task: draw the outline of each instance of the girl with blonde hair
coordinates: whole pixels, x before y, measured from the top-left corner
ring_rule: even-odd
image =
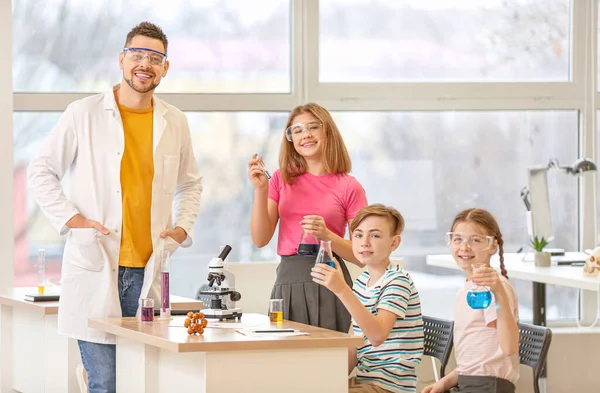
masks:
[[[347,332],[350,325],[350,314],[331,291],[313,282],[311,272],[316,258],[312,255],[298,255],[298,245],[304,231],[321,240],[331,240],[332,249],[342,268],[346,282],[351,285],[351,278],[343,259],[361,266],[363,265],[354,257],[350,240],[344,238],[346,228],[359,210],[367,205],[366,193],[359,182],[348,174],[351,170],[351,161],[342,137],[329,112],[317,104],[309,103],[293,109],[289,115],[281,145],[278,170],[268,179],[260,156],[254,155],[248,163],[248,176],[254,188],[254,198],[250,228],[253,241],[257,247],[263,247],[269,243],[279,222],[277,251],[281,259],[271,297],[284,299],[284,318],[290,320],[343,332]]]

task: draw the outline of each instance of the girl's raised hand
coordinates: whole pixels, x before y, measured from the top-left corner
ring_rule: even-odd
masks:
[[[479,286],[484,286],[489,287],[493,291],[498,290],[502,284],[500,280],[498,272],[494,269],[488,266],[482,267],[474,268],[473,273],[471,278],[473,283]]]
[[[262,157],[257,154],[254,154],[251,159],[248,163],[248,177],[252,184],[255,189],[260,189],[268,187],[268,179],[265,173],[265,168],[259,163],[262,162]]]

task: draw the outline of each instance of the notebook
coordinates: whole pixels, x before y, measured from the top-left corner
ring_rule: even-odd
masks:
[[[43,294],[31,293],[33,294],[25,294],[24,296],[24,300],[33,302],[54,301],[58,301],[60,297],[60,293],[58,292],[47,292]]]

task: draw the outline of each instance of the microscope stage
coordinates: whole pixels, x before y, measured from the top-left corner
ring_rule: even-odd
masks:
[[[200,311],[205,315],[205,318],[210,319],[217,319],[221,320],[228,319],[237,319],[241,318],[242,314],[241,308],[235,308],[231,309],[204,309]]]

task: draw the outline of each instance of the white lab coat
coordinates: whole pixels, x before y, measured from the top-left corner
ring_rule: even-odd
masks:
[[[122,207],[120,174],[121,160],[125,146],[122,122],[114,95],[111,91],[82,99],[70,104],[43,145],[39,154],[28,167],[28,178],[31,190],[39,206],[57,230],[67,237],[63,258],[61,290],[58,318],[58,332],[75,339],[99,343],[115,343],[115,336],[87,327],[88,318],[122,317],[118,292],[118,268],[122,222]],[[202,188],[201,179],[192,149],[189,127],[185,116],[180,110],[153,97],[153,142],[154,176],[152,184],[151,231],[154,252],[146,266],[141,298],[152,297],[157,302],[160,297],[160,263],[156,262],[154,256],[164,249],[174,252],[180,245],[171,238],[161,239],[159,235],[164,229],[180,226],[189,234],[181,247],[191,246],[193,224],[197,218]],[[65,223],[77,213],[99,222],[109,229],[110,234],[105,236],[94,229],[69,229]],[[70,168],[70,196],[66,197],[59,182]]]

